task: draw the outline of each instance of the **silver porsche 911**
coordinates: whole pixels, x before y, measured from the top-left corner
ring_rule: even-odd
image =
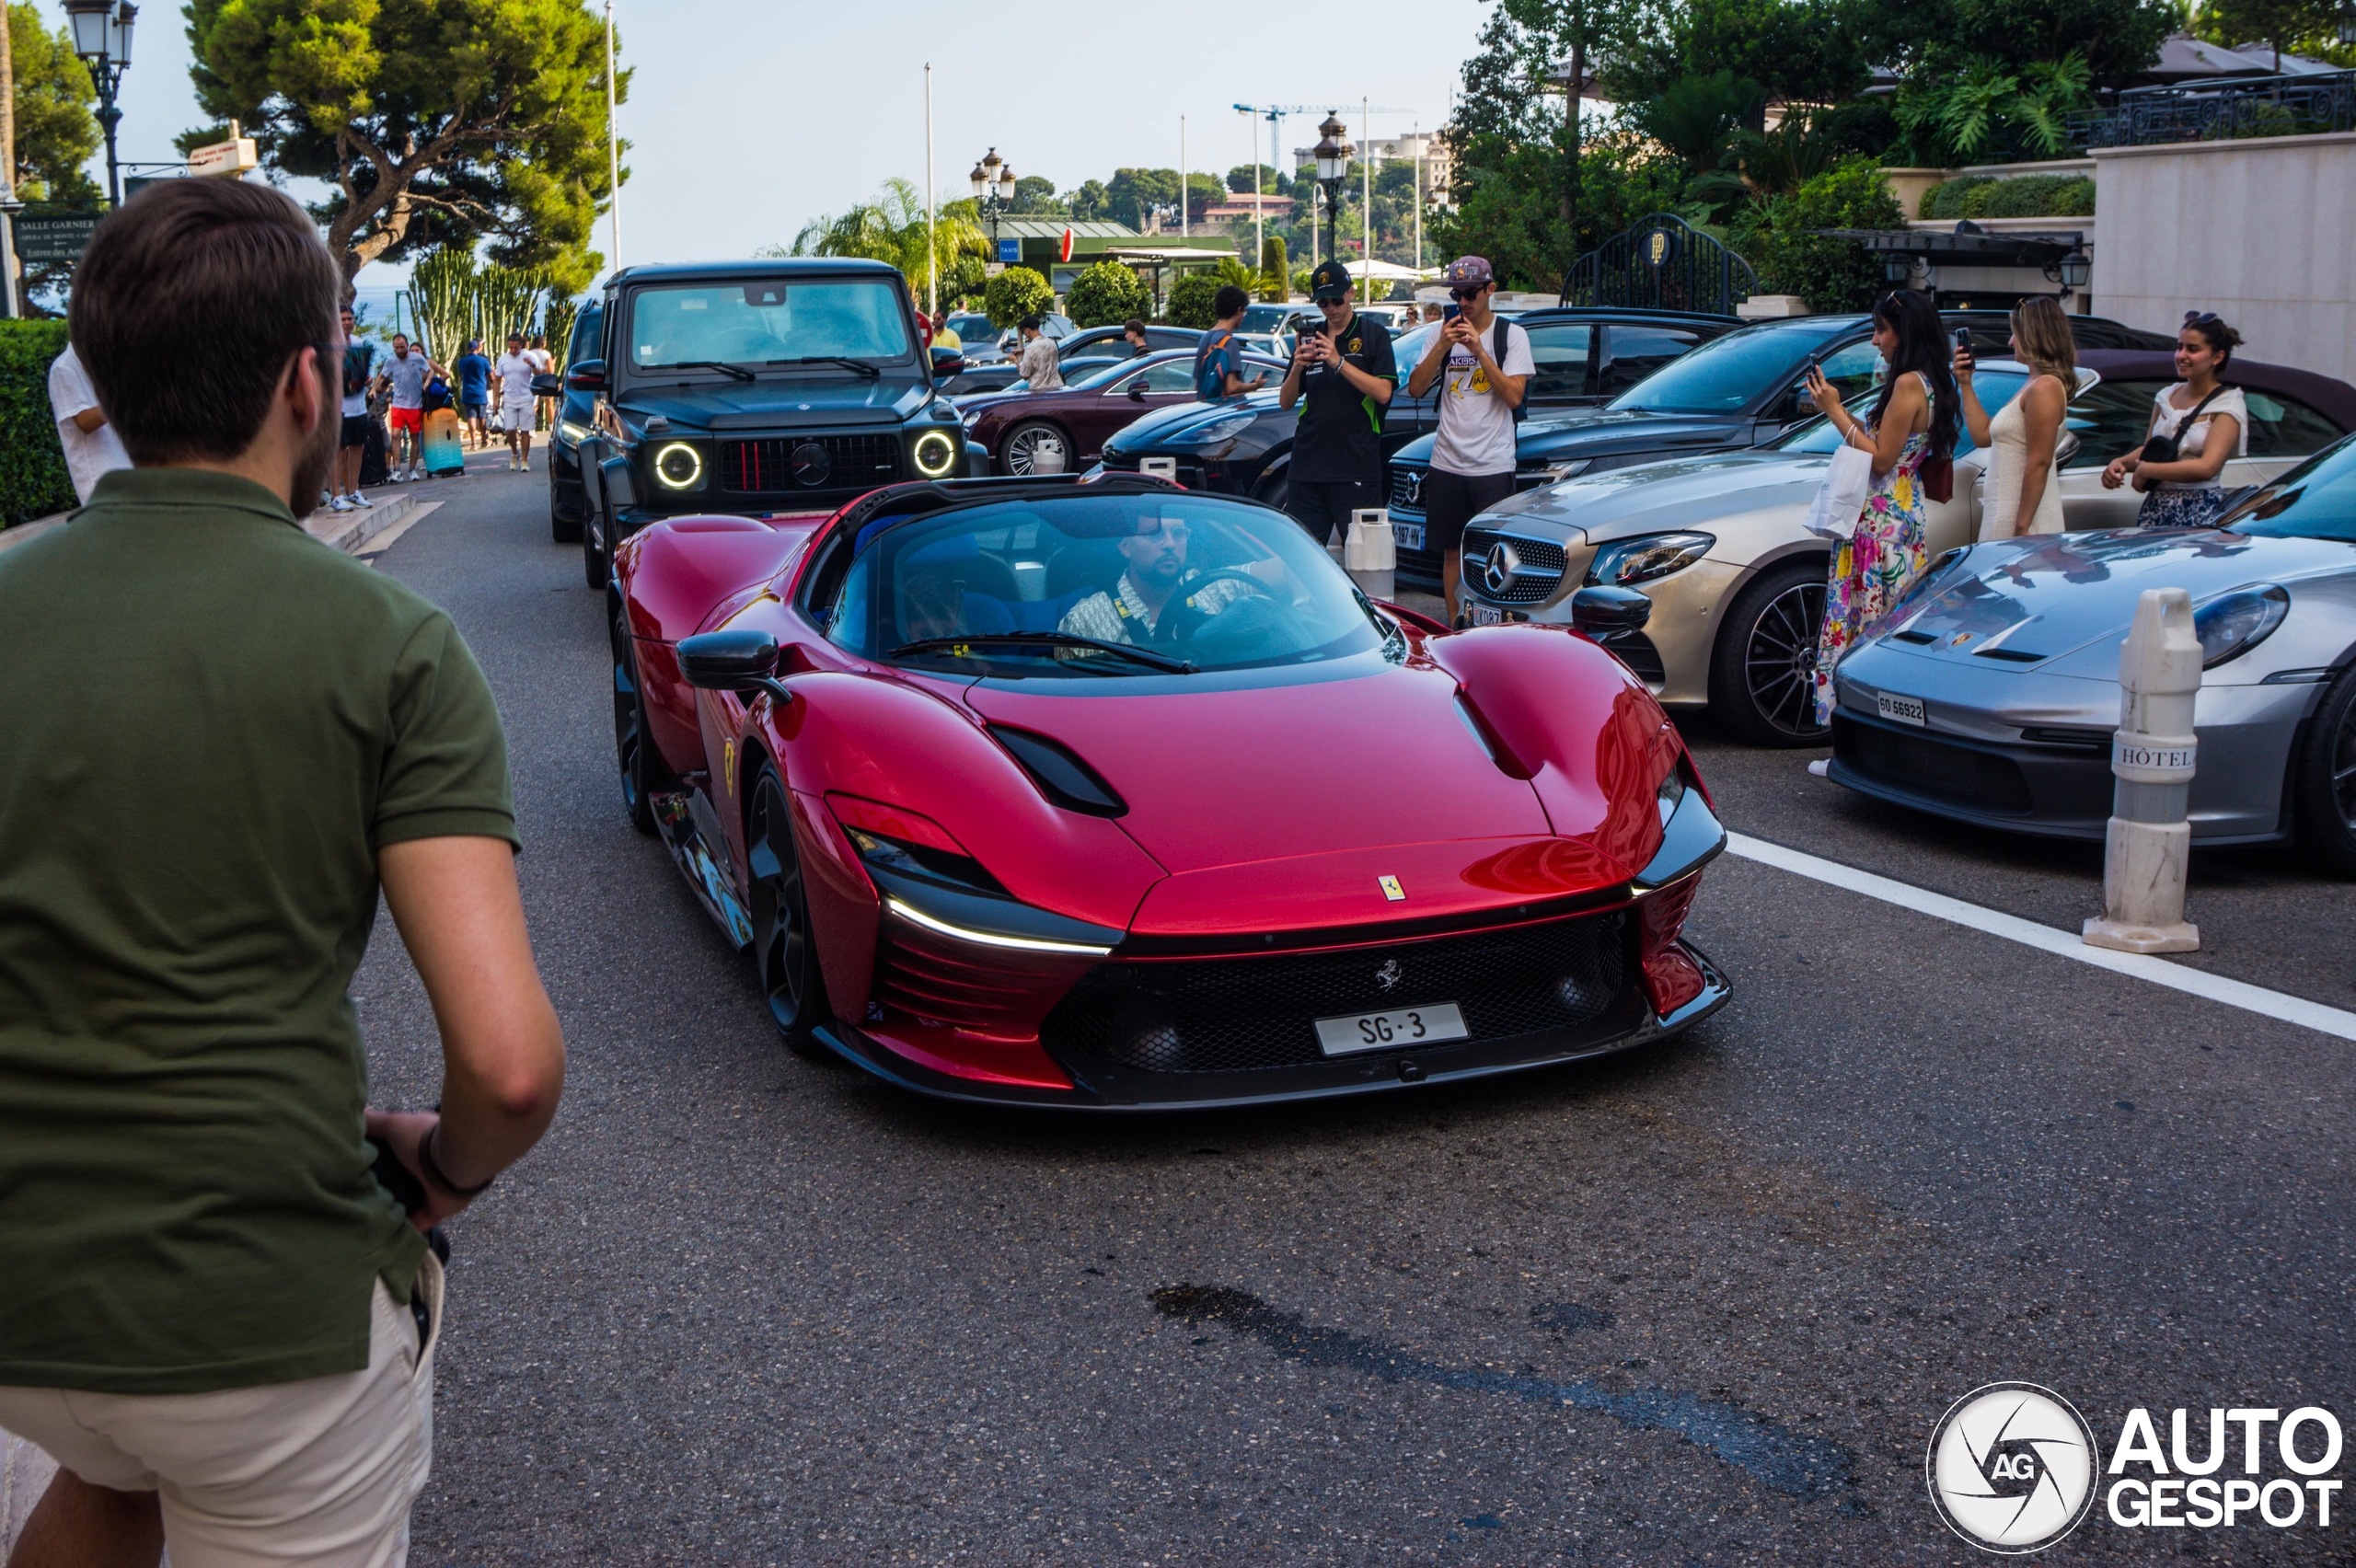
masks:
[[[2211,531],[2105,530],[1978,544],[1942,557],[1873,635],[1838,665],[1831,778],[1859,791],[1957,819],[2034,834],[2101,839],[2113,798],[2108,741],[2120,718],[2119,649],[2143,590],[2172,585],[2189,590],[2204,653],[2203,685],[2195,708],[2200,750],[2189,815],[2196,845],[2296,841],[2341,874],[2356,875],[2356,437],[2348,437],[2254,492]]]

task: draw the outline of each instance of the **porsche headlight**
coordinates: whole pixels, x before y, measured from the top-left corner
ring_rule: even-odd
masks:
[[[954,467],[958,444],[945,431],[928,430],[915,440],[912,453],[913,460],[918,472],[930,479],[946,477]]]
[[[661,446],[654,454],[652,465],[656,479],[668,490],[684,491],[701,488],[705,475],[703,460],[696,447],[685,442],[672,442]]]
[[[1165,438],[1164,444],[1181,447],[1206,447],[1231,440],[1248,428],[1257,417],[1255,413],[1247,411],[1230,414],[1177,432]]]
[[[2263,641],[2282,621],[2290,605],[2288,593],[2279,585],[2267,583],[2233,591],[2198,606],[2194,612],[2194,628],[2203,652],[2203,670],[2212,668],[2241,655]]]
[[[1651,536],[1609,543],[1597,551],[1584,581],[1588,586],[1629,586],[1671,575],[1702,559],[1715,542],[1713,535],[1692,532]]]

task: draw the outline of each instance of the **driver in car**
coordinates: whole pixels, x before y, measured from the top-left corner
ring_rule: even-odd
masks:
[[[1117,547],[1126,564],[1113,592],[1100,591],[1076,603],[1061,618],[1058,628],[1063,633],[1125,644],[1165,642],[1193,636],[1198,628],[1252,589],[1235,577],[1220,576],[1189,590],[1204,574],[1186,568],[1190,525],[1176,519],[1149,517],[1139,522],[1138,531],[1119,539]]]

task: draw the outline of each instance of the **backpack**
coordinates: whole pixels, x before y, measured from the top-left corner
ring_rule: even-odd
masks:
[[[1508,345],[1508,321],[1502,316],[1497,316],[1493,323],[1493,340],[1492,357],[1502,372]],[[1511,409],[1512,421],[1517,426],[1526,419],[1528,400],[1528,384],[1526,379],[1523,398]]]
[[[344,356],[343,375],[343,392],[348,396],[358,394],[365,388],[371,377],[374,355],[373,344],[354,343],[347,346]]]
[[[1223,400],[1227,395],[1225,383],[1230,368],[1230,350],[1233,338],[1233,332],[1222,332],[1207,345],[1198,350],[1195,366],[1195,391],[1199,401],[1211,402]]]

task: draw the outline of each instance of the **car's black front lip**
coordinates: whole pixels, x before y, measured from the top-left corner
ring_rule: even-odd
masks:
[[[934,1098],[965,1102],[1096,1112],[1207,1110],[1344,1097],[1416,1086],[1468,1081],[1610,1055],[1656,1043],[1706,1019],[1730,1000],[1731,985],[1705,954],[1686,943],[1705,976],[1703,993],[1666,1018],[1652,1013],[1634,985],[1611,1012],[1592,1023],[1488,1041],[1418,1051],[1339,1057],[1311,1066],[1223,1073],[1159,1073],[1068,1053],[1063,1065],[1076,1081],[1071,1091],[989,1083],[944,1074],[915,1064],[854,1027],[837,1020],[816,1030],[819,1038],[849,1061],[899,1087]],[[1411,1063],[1415,1075],[1403,1077],[1402,1066]]]
[[[1831,779],[1865,795],[1963,822],[2038,836],[2098,841],[2105,836],[2114,790],[2108,749],[2024,743],[2010,744],[1892,724],[1841,708],[1833,715]],[[1891,769],[1885,761],[1898,745],[1921,750],[1954,764],[1912,779]],[[1970,791],[1971,779],[1991,775],[2007,789],[2016,777],[2024,808],[2005,810],[1990,790]],[[1945,789],[1929,787],[1929,780],[1944,781]]]

